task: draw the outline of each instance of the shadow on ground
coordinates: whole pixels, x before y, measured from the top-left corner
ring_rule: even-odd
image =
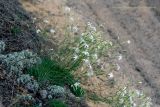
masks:
[[[4,41],[6,45],[6,49],[3,54],[9,53],[11,52],[15,52],[27,49],[33,50],[33,51],[37,52],[39,51],[41,46],[40,41],[40,39],[36,33],[36,30],[32,20],[31,19],[30,15],[22,8],[20,2],[19,4],[18,0],[0,0],[0,40]],[[5,71],[3,70],[1,64],[0,66],[0,98],[2,98],[2,103],[6,106],[8,106],[10,104],[13,99],[12,98],[14,97],[17,90],[16,89],[17,84],[14,83],[14,77],[7,77],[4,73]]]
[[[27,49],[31,49],[37,52],[40,47],[39,40],[39,39],[35,31],[35,27],[32,20],[31,19],[30,15],[22,8],[20,2],[19,4],[18,0],[1,0],[0,3],[0,39],[4,41],[7,45],[7,47],[6,52],[21,51],[19,50]]]

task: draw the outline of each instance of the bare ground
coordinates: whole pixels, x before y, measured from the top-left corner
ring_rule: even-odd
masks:
[[[83,16],[88,20],[91,21],[96,22],[96,24],[103,24],[104,26],[104,32],[117,43],[120,45],[122,50],[121,53],[125,55],[125,59],[121,62],[121,71],[125,73],[132,82],[134,86],[143,90],[153,98],[154,105],[152,106],[156,107],[160,106],[160,70],[160,47],[159,49],[160,43],[160,26],[159,17],[157,11],[154,11],[159,8],[160,2],[157,0],[146,0],[148,1],[143,0],[139,1],[139,0],[87,0],[76,0],[74,1],[70,0],[68,3],[69,6],[75,9]],[[139,86],[137,83],[138,79],[139,80],[143,81],[143,84]],[[132,43],[128,45],[123,42],[128,40],[132,41],[130,42]]]

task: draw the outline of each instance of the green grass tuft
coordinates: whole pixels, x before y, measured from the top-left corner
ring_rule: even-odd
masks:
[[[85,93],[84,89],[79,86],[71,86],[70,89],[73,94],[77,97],[83,97]]]
[[[68,107],[66,104],[59,100],[52,100],[48,102],[48,107]]]
[[[71,70],[68,70],[60,66],[60,64],[55,61],[51,60],[48,58],[43,58],[42,61],[43,62],[39,65],[33,67],[29,69],[28,68],[28,73],[33,76],[37,79],[39,83],[42,83],[39,85],[45,85],[47,83],[57,85],[63,86],[66,85],[70,85],[74,83],[75,81],[73,76],[70,71]]]

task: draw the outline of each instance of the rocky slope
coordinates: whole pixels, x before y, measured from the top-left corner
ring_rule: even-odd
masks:
[[[23,23],[19,24],[18,16],[12,15],[9,21],[13,26],[8,26],[8,24],[3,22],[2,23],[1,35],[0,36],[3,40],[10,41],[12,42],[8,42],[8,51],[15,51],[21,50],[27,48],[34,48],[37,42],[30,42],[26,44],[24,40],[32,38],[35,34],[36,28],[28,29],[30,28],[26,23],[32,22],[31,18],[27,17],[28,13],[22,11],[17,11],[17,8],[24,8],[28,11],[32,13],[37,13],[32,16],[38,17],[38,25],[43,28],[44,22],[39,19],[45,18],[51,22],[49,26],[51,27],[55,27],[55,30],[61,29],[61,30],[57,31],[55,38],[59,38],[62,34],[57,32],[63,32],[61,28],[64,25],[65,19],[63,16],[63,12],[61,12],[61,8],[64,4],[71,8],[73,12],[77,19],[82,19],[77,23],[91,22],[102,27],[106,37],[110,39],[120,46],[119,53],[123,55],[123,59],[117,63],[120,65],[120,69],[117,73],[125,75],[125,80],[130,82],[130,86],[144,91],[145,94],[152,97],[153,101],[153,107],[160,107],[160,47],[160,12],[159,8],[160,2],[159,0],[66,0],[66,4],[65,4],[63,0],[47,0],[43,2],[43,0],[29,0],[33,2],[31,3],[25,0],[20,0],[23,7],[17,2],[16,3],[20,7],[14,8],[15,6],[14,2],[17,0],[6,0],[7,4],[13,5],[9,9],[14,11],[11,13],[17,13],[17,12],[23,16],[22,19],[24,19]],[[18,35],[27,35],[29,36],[18,36],[16,43],[14,43],[15,37],[10,35],[14,35],[14,33],[18,33]],[[102,105],[90,104],[94,107],[106,107],[106,105]],[[0,3],[1,7],[7,8],[4,4],[4,0],[1,0]],[[6,87],[2,88],[0,86],[0,90],[10,89],[10,87]],[[22,27],[24,32],[19,32],[18,27]],[[7,12],[3,12],[3,8],[0,8],[2,14],[7,13],[12,14]],[[1,15],[0,18],[4,20],[6,15]],[[8,31],[12,32],[7,33],[8,37],[5,37],[3,33],[9,32]],[[6,81],[1,81],[0,83],[2,87]],[[0,94],[6,96],[1,93],[4,91],[0,91]],[[20,43],[19,47],[16,46]],[[17,21],[18,23],[12,23]],[[30,32],[28,35],[26,32]],[[17,47],[16,49],[11,47]],[[108,91],[109,89],[103,90]],[[13,83],[9,81],[8,83]],[[25,13],[24,15],[21,13]]]

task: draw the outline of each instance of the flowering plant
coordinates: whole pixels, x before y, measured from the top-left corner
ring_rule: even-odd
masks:
[[[95,27],[90,23],[88,23],[88,25],[85,31],[78,36],[74,37],[73,41],[71,38],[64,40],[63,43],[60,47],[59,55],[61,56],[61,62],[66,63],[63,65],[66,65],[69,69],[74,70],[80,67],[86,67],[88,72],[86,73],[90,76],[93,75],[93,66],[104,53],[113,46],[112,42],[104,40],[102,36],[102,32],[97,31]]]
[[[112,97],[112,103],[113,101],[112,106],[113,107],[151,107],[152,103],[151,104],[151,99],[150,97],[146,97],[142,92],[138,90],[134,90],[132,91],[130,90],[126,87],[123,88],[123,89],[117,92],[115,96]]]

